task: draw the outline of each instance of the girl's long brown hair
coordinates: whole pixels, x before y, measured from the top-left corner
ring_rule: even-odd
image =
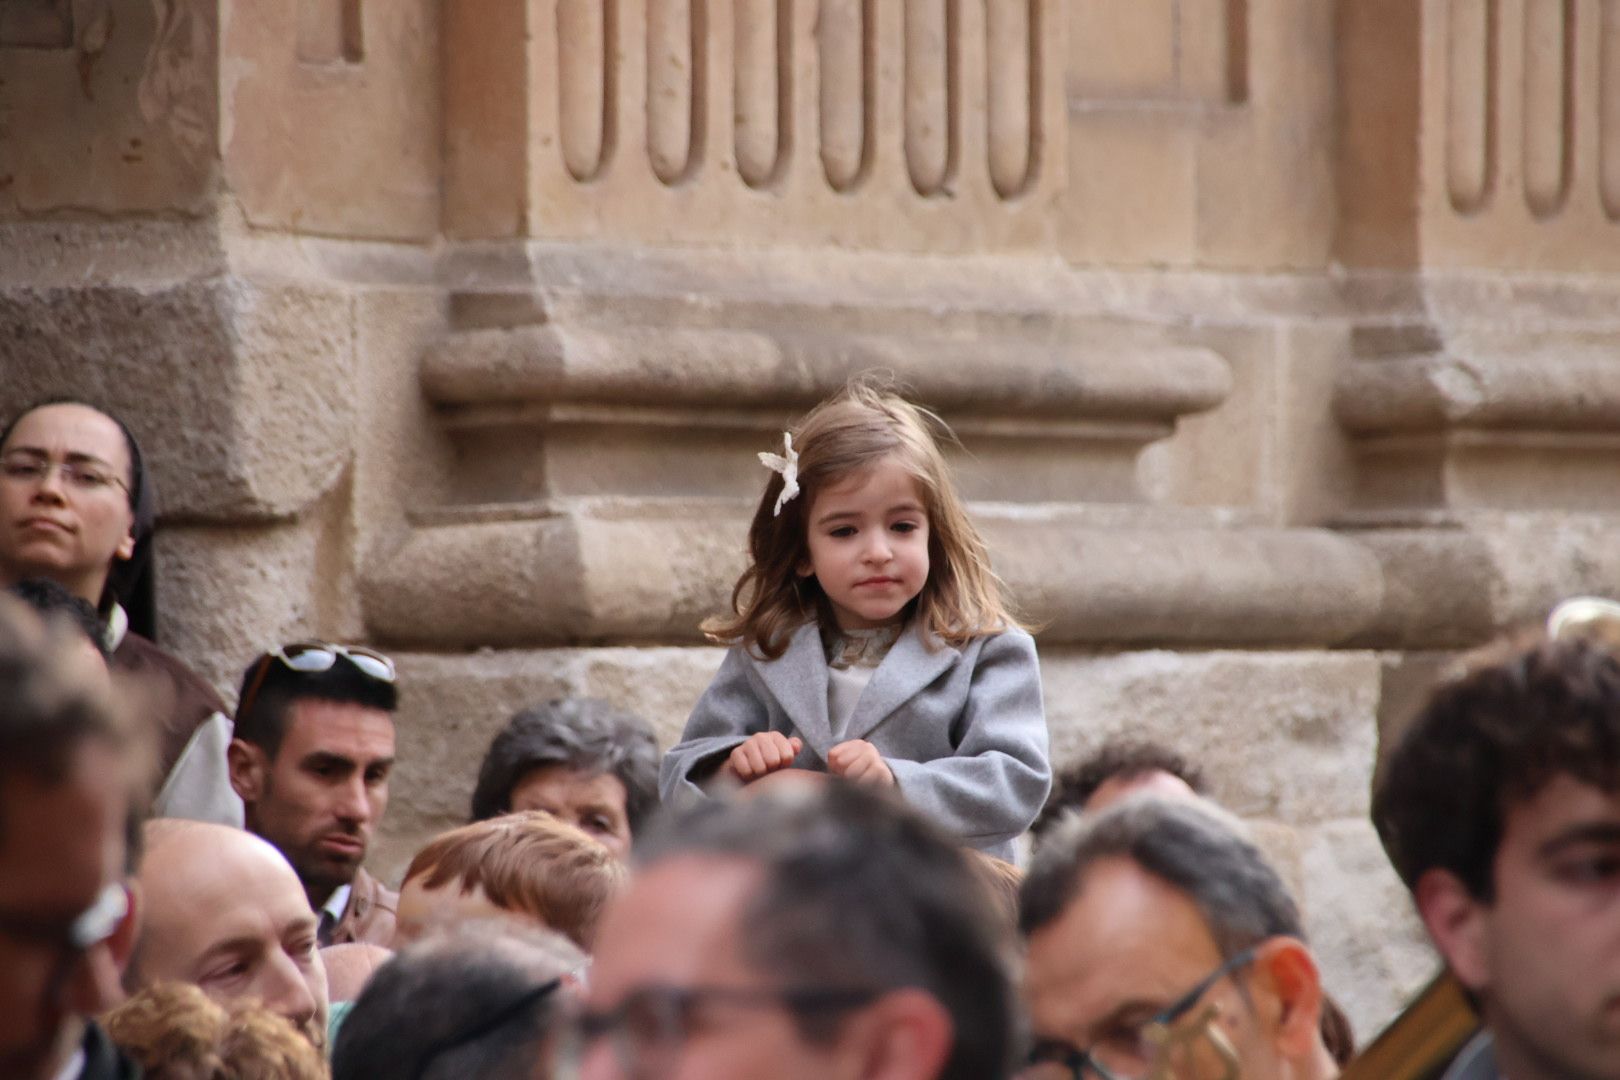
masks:
[[[831,606],[815,578],[798,572],[809,563],[808,514],[819,492],[889,457],[898,461],[916,478],[928,515],[930,571],[911,613],[933,636],[953,646],[1019,625],[990,562],[987,548],[968,517],[934,432],[954,442],[954,436],[939,417],[864,379],[857,379],[839,394],[817,406],[791,430],[798,459],[799,495],[773,513],[785,480],[773,471],[749,528],[750,563],[733,588],[730,614],[705,620],[702,628],[711,641],[741,644],[766,660],[781,656],[793,631],[811,620],[832,620]]]

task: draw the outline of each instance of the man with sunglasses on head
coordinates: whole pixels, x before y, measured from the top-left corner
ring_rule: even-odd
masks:
[[[0,597],[0,874],[0,1075],[11,1080],[112,1080],[137,1074],[90,1018],[119,1002],[119,974],[135,938],[137,916],[127,880],[134,854],[128,842],[136,778],[130,775],[131,744],[104,699],[105,687],[85,677],[83,651],[65,627],[49,628],[10,597]]]
[[[583,1080],[1005,1080],[1014,1061],[1016,1003],[1010,976],[1012,948],[990,896],[961,849],[897,798],[835,779],[824,784],[789,783],[738,802],[707,800],[657,824],[635,847],[636,867],[628,889],[609,907],[599,928],[585,1007],[576,1024],[570,1060]]]
[[[247,828],[278,848],[295,869],[318,916],[321,946],[350,942],[389,945],[394,931],[397,897],[367,873],[362,865],[374,832],[384,813],[395,752],[394,712],[398,704],[394,665],[389,658],[366,648],[300,641],[256,657],[244,673],[229,757],[231,781],[244,805]]]
[[[1024,1080],[1325,1080],[1338,1074],[1321,1034],[1322,987],[1294,902],[1276,873],[1216,807],[1191,800],[1139,794],[1098,813],[1072,817],[1055,828],[1038,849],[1020,896],[1020,925],[1027,944],[1025,995],[1035,1039]]]

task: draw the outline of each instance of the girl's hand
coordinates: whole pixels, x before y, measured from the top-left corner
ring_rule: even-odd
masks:
[[[802,740],[796,737],[788,737],[779,732],[769,731],[755,734],[733,749],[724,768],[735,778],[745,784],[769,774],[789,767],[802,749]]]
[[[850,740],[833,746],[828,755],[828,767],[832,773],[850,781],[880,785],[895,785],[893,774],[874,745],[864,740]]]

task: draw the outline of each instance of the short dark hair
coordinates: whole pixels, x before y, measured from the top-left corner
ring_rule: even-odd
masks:
[[[1200,911],[1223,958],[1228,959],[1271,937],[1285,936],[1306,940],[1298,909],[1284,882],[1253,843],[1244,838],[1217,807],[1145,795],[1128,799],[1094,815],[1069,818],[1059,826],[1037,852],[1020,895],[1020,931],[1027,937],[1058,918],[1083,888],[1087,872],[1099,860],[1122,857],[1186,895]]]
[[[1099,788],[1110,779],[1134,779],[1153,772],[1164,772],[1183,780],[1195,793],[1206,794],[1206,785],[1201,770],[1179,753],[1153,741],[1134,739],[1109,741],[1094,753],[1057,773],[1052,791],[1030,829],[1036,838],[1043,837],[1069,810],[1082,810]]]
[[[1458,675],[1439,684],[1388,757],[1374,794],[1371,816],[1390,859],[1409,889],[1431,868],[1452,871],[1475,898],[1488,903],[1495,899],[1493,867],[1508,810],[1563,773],[1610,793],[1620,791],[1620,659],[1597,643],[1577,639],[1499,644],[1469,660]]]
[[[415,1077],[419,1080],[457,1080],[465,1076],[499,1080],[528,1080],[563,995],[545,987],[583,965],[585,956],[559,936],[542,930],[484,924],[464,925],[404,948],[375,972],[340,1027],[332,1055],[333,1080],[367,1080],[374,1077]]]
[[[323,672],[298,672],[269,654],[261,654],[244,671],[239,692],[234,731],[236,737],[260,747],[274,761],[285,735],[289,709],[298,701],[315,700],[358,705],[391,713],[397,709],[398,695],[396,685],[365,674],[345,656],[339,655],[331,668]],[[250,690],[254,690],[245,714],[242,706]]]
[[[565,697],[525,709],[515,714],[493,739],[481,765],[471,804],[471,821],[484,820],[510,812],[512,790],[530,770],[549,765],[560,765],[585,772],[611,775],[620,781],[626,792],[626,812],[632,835],[638,831],[658,805],[658,748],[650,727],[640,718],[598,699]]]
[[[92,605],[57,582],[43,578],[27,578],[8,586],[6,591],[20,599],[43,616],[60,618],[87,638],[105,660],[109,655],[104,629],[96,610]]]
[[[887,991],[912,986],[933,995],[950,1014],[955,1040],[942,1080],[992,1080],[1009,1074],[1017,1047],[1016,1004],[1011,977],[1011,941],[961,848],[897,798],[833,780],[820,788],[779,790],[739,801],[707,800],[658,822],[636,848],[636,862],[644,866],[677,856],[708,855],[760,863],[764,880],[749,905],[743,951],[751,966],[802,985]],[[810,1041],[825,1040],[834,1032],[810,1016],[798,1018],[801,1034]]]
[[[93,689],[81,685],[65,660],[64,631],[44,625],[35,613],[10,596],[0,598],[0,734],[0,788],[10,776],[22,775],[41,783],[56,784],[65,779],[75,750],[90,739],[102,739],[115,746],[123,746],[126,740],[114,714]]]

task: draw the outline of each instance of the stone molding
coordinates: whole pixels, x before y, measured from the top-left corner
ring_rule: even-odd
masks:
[[[1612,334],[1565,331],[1512,335],[1455,334],[1436,351],[1356,361],[1349,366],[1336,389],[1335,410],[1340,425],[1353,437],[1358,463],[1358,505],[1368,508],[1620,509],[1620,486],[1613,482],[1620,465],[1620,362],[1614,358]]]
[[[597,643],[698,644],[701,619],[723,610],[742,563],[749,508],[739,500],[615,500],[609,503],[513,508],[501,519],[486,511],[459,521],[446,512],[415,528],[405,545],[362,584],[366,619],[373,633],[392,644],[432,648],[507,647]],[[1363,546],[1325,530],[1083,525],[1061,515],[1020,513],[1016,508],[976,506],[975,514],[996,554],[997,567],[1044,642],[1101,645],[1336,645],[1352,637],[1377,618],[1383,593],[1379,564]]]

